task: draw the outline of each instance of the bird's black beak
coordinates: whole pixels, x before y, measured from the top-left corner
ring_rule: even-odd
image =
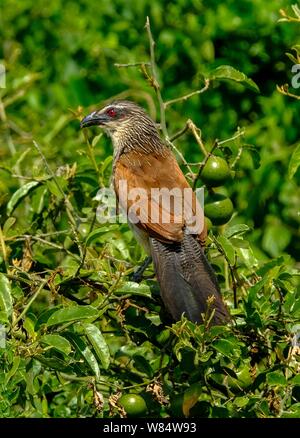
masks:
[[[81,120],[80,124],[80,128],[83,128],[96,125],[104,125],[108,118],[105,114],[99,114],[96,112],[92,112]]]

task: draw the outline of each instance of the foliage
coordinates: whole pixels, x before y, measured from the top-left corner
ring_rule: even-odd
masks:
[[[137,393],[145,399],[149,416],[252,417],[300,417],[299,342],[300,305],[298,260],[300,255],[299,224],[299,135],[296,118],[297,100],[278,92],[275,85],[290,82],[288,61],[284,57],[285,50],[296,42],[297,22],[278,23],[280,8],[288,8],[284,1],[209,2],[181,0],[177,2],[105,0],[100,2],[51,0],[47,2],[7,0],[1,20],[2,56],[7,72],[7,88],[0,90],[1,145],[0,186],[0,321],[6,331],[5,348],[0,348],[0,417],[59,417],[122,416],[126,414],[118,401],[123,393]],[[196,326],[184,318],[174,325],[164,311],[151,267],[140,284],[131,281],[130,276],[145,256],[125,224],[98,223],[96,215],[98,188],[109,186],[112,160],[110,143],[102,134],[90,139],[79,133],[78,119],[87,108],[113,96],[129,97],[145,105],[153,117],[166,115],[165,129],[185,163],[201,163],[194,172],[198,186],[210,150],[228,161],[232,177],[216,192],[232,199],[236,211],[228,224],[213,228],[209,235],[208,255],[218,275],[224,296],[233,316],[233,324],[225,327]],[[156,47],[156,70],[149,68],[148,37],[143,28],[146,15],[150,16]],[[156,116],[156,81],[165,103]],[[114,67],[114,63],[141,63],[138,67]],[[177,98],[204,89],[190,98]],[[182,168],[192,177],[188,166]]]

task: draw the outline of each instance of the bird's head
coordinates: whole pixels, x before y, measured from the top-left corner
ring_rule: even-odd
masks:
[[[111,137],[116,146],[127,144],[127,148],[140,147],[144,144],[161,143],[160,138],[155,123],[140,106],[132,102],[124,100],[119,100],[111,103],[99,110],[94,111],[82,119],[80,126],[82,128],[93,126],[98,126],[106,131]]]
[[[130,101],[115,101],[98,110],[94,111],[85,117],[81,122],[80,127],[83,128],[91,126],[98,126],[106,130],[110,134],[117,131],[143,125],[155,125],[152,120],[140,106]]]

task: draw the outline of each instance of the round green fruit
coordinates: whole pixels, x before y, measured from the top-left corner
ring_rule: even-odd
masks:
[[[122,395],[118,402],[118,404],[124,408],[126,412],[129,417],[136,417],[143,416],[147,411],[147,406],[145,401],[141,395],[131,393],[129,394]]]
[[[233,205],[230,199],[224,195],[218,193],[214,193],[207,196],[205,203],[205,214],[211,221],[213,225],[222,225],[226,223],[230,220],[233,213]]]
[[[205,215],[204,219],[207,231],[208,233],[211,230],[213,226],[211,220],[207,217]]]
[[[230,175],[230,169],[227,163],[223,158],[216,156],[210,156],[206,162],[201,174],[201,179],[207,186],[212,187],[217,187],[223,184],[229,179]]]

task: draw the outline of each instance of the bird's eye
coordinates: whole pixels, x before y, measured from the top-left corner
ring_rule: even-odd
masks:
[[[107,115],[111,117],[115,117],[117,113],[116,112],[113,108],[111,108],[107,110],[106,113]]]

